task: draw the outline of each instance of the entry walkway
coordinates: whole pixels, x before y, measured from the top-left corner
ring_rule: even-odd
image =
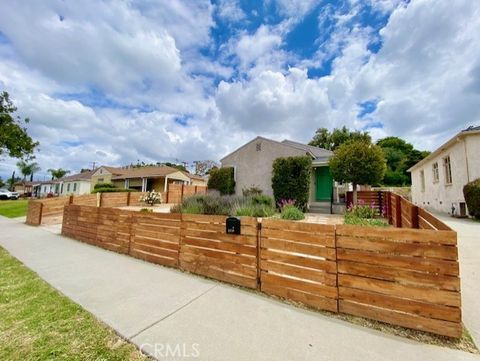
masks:
[[[200,360],[317,360],[360,361],[419,360],[458,361],[480,360],[479,356],[446,348],[423,344],[357,326],[310,311],[297,308],[259,294],[171,269],[147,263],[72,240],[38,228],[0,217],[0,245],[53,286],[110,326],[120,334],[146,351],[163,360],[165,355],[185,356],[189,361],[195,356]]]

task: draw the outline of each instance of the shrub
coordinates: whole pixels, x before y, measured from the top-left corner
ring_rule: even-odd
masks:
[[[360,200],[358,204],[359,205],[350,205],[348,209],[347,210],[347,214],[349,214],[356,217],[366,219],[373,219],[379,216],[379,213],[377,209],[372,205],[366,205]]]
[[[252,203],[255,205],[263,205],[271,207],[274,207],[274,199],[267,195],[259,194],[252,197]]]
[[[182,213],[182,205],[180,204],[176,204],[174,205],[170,208],[170,212],[173,213]]]
[[[294,199],[298,208],[304,211],[307,207],[309,197],[311,172],[312,162],[310,156],[302,156],[300,157],[291,157],[277,158],[273,163],[272,188],[273,188],[274,196],[276,202],[283,199]]]
[[[116,188],[114,184],[110,183],[97,183],[96,185],[95,183],[94,189],[105,188]]]
[[[275,207],[263,204],[246,204],[248,205],[236,206],[234,214],[237,216],[264,217],[272,217],[275,213]]]
[[[208,188],[215,189],[219,191],[221,195],[228,195],[236,193],[235,192],[234,168],[229,167],[227,168],[212,169],[209,175]]]
[[[162,195],[154,190],[152,190],[145,195],[140,197],[140,201],[152,206],[156,204],[162,203]]]
[[[464,186],[463,191],[464,196],[468,209],[470,215],[476,219],[480,219],[480,178],[479,178],[469,183]]]
[[[260,195],[263,193],[262,189],[259,188],[255,186],[251,186],[250,188],[244,188],[242,191],[243,196],[246,197],[250,197],[258,195]]]
[[[301,220],[305,218],[304,213],[294,205],[287,205],[282,208],[281,217],[282,219],[291,220]]]
[[[388,227],[388,225],[385,221],[381,219],[369,218],[362,218],[348,211],[345,215],[344,222],[345,224],[356,225],[366,226],[383,227]]]
[[[152,213],[153,211],[153,209],[149,208],[142,208],[141,207],[140,212],[145,213]]]

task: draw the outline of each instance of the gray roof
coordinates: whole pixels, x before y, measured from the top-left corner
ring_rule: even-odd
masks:
[[[476,131],[479,131],[480,130],[480,126],[470,126],[465,129],[461,131],[463,132]]]
[[[314,146],[308,145],[293,141],[289,140],[283,140],[281,143],[291,146],[295,148],[303,150],[306,152],[311,153],[313,157],[317,160],[328,160],[333,154],[333,152],[325,149]]]

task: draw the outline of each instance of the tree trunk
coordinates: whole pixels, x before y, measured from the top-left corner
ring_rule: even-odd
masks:
[[[353,205],[357,205],[357,184],[355,183],[353,183],[353,195],[352,199]]]

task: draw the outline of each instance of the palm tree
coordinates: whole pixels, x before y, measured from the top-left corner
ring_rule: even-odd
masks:
[[[38,163],[35,162],[29,163],[23,160],[21,160],[17,162],[17,166],[23,176],[23,180],[25,183],[27,176],[31,175],[30,176],[32,182],[33,179],[33,173],[36,172],[40,171],[41,169],[38,164]]]
[[[52,180],[57,179],[59,179],[63,177],[71,171],[60,168],[57,168],[59,169],[48,169],[48,172],[51,173],[52,177]]]

